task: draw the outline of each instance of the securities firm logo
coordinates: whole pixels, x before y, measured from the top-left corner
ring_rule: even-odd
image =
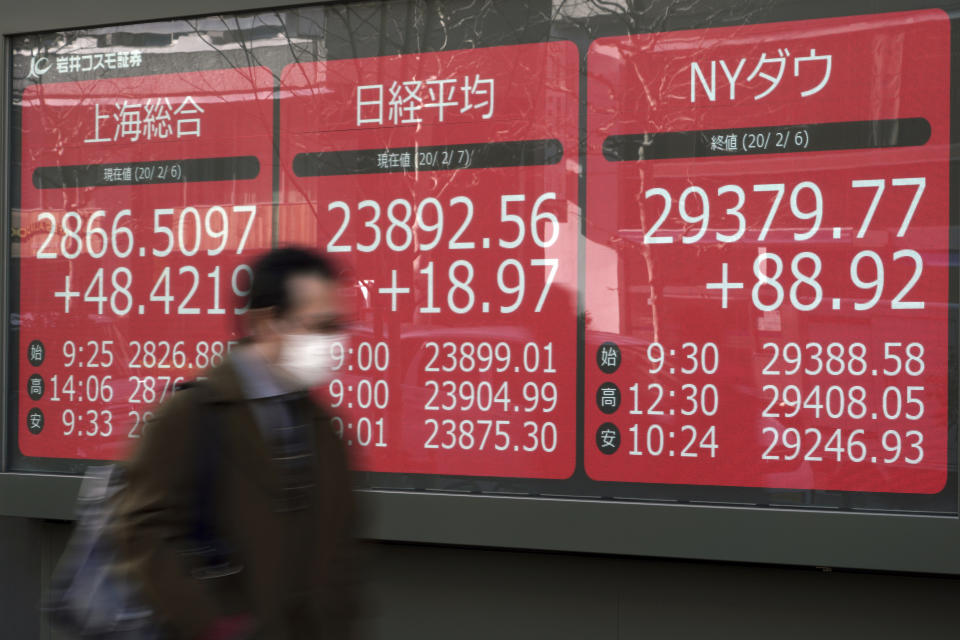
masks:
[[[41,57],[34,56],[30,62],[30,73],[28,74],[28,78],[39,78],[48,72],[53,67],[53,63],[49,61],[49,58],[45,56]]]
[[[30,71],[27,78],[38,79],[52,70],[61,74],[89,73],[104,70],[114,70],[140,67],[144,59],[141,50],[124,50],[82,54],[57,55],[52,57],[44,56],[32,56],[30,63]]]

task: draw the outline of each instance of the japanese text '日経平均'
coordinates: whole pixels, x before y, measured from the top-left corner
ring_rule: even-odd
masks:
[[[476,74],[472,77],[419,80],[414,79],[390,84],[374,84],[358,86],[356,92],[356,126],[392,124],[396,125],[423,123],[425,116],[430,121],[442,123],[448,114],[480,113],[481,119],[491,119],[494,113],[495,84],[492,78],[481,78]]]

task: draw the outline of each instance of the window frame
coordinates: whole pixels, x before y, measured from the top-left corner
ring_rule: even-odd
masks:
[[[960,517],[842,512],[775,508],[646,503],[629,501],[465,495],[442,493],[360,490],[364,515],[362,536],[369,539],[450,545],[679,558],[702,560],[818,566],[960,575]],[[62,0],[27,5],[4,0],[0,64],[5,72],[0,87],[0,151],[4,160],[0,178],[0,192],[5,214],[0,222],[0,235],[10,238],[10,85],[11,37],[16,34],[286,7],[290,2],[261,0],[171,0],[164,5],[113,1],[78,3]],[[12,473],[7,470],[8,429],[0,429],[0,515],[61,520],[72,520],[80,477],[34,473]],[[6,295],[0,301],[3,330],[0,334],[0,356],[8,357],[9,309]],[[10,241],[0,243],[0,276],[6,292],[10,281]],[[11,391],[7,386],[7,370],[4,366],[0,375],[6,403]],[[929,3],[901,2],[903,10]]]

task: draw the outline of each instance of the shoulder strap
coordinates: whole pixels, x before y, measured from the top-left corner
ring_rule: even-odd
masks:
[[[221,452],[217,450],[220,438],[220,414],[211,403],[207,389],[201,384],[195,384],[194,393],[198,394],[197,409],[192,430],[196,433],[195,479],[196,485],[194,511],[194,539],[202,546],[215,547],[214,543],[217,537],[215,533],[215,511]]]
[[[192,430],[195,434],[195,490],[193,494],[193,507],[190,550],[196,555],[193,572],[194,576],[200,578],[218,577],[239,571],[239,567],[231,562],[231,552],[223,535],[219,532],[216,520],[217,490],[221,480],[222,456],[222,417],[205,384],[196,381],[182,386],[181,390],[189,388],[197,395]]]

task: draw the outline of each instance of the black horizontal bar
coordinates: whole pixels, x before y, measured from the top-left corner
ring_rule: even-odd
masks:
[[[475,169],[506,167],[549,165],[558,164],[563,156],[563,145],[555,139],[408,147],[387,149],[368,149],[303,153],[296,155],[293,161],[293,172],[300,177],[317,177],[324,176]]]
[[[608,136],[603,142],[603,152],[605,159],[612,162],[724,156],[733,156],[918,146],[925,144],[930,139],[931,129],[929,122],[923,118],[903,118],[896,119],[809,124],[650,133]]]
[[[232,157],[197,158],[177,160],[40,167],[34,170],[31,180],[37,189],[57,189],[87,187],[121,186],[186,182],[203,182],[227,180],[248,180],[258,177],[260,170],[259,160],[254,156],[236,156]]]

